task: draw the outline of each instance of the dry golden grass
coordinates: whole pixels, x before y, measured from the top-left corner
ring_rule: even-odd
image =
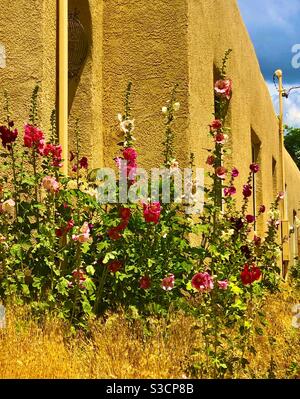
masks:
[[[89,338],[79,334],[75,338],[61,321],[51,318],[40,325],[29,316],[26,308],[12,307],[7,310],[7,328],[0,331],[0,378],[141,378],[176,378],[189,377],[187,370],[191,360],[191,352],[196,343],[201,341],[201,332],[192,328],[193,320],[189,317],[179,314],[168,324],[163,321],[151,320],[151,334],[146,334],[140,322],[130,323],[121,315],[112,315],[104,322],[99,320],[91,324],[91,332]],[[276,378],[299,377],[299,369],[294,372],[288,371],[292,363],[300,365],[300,331],[291,327],[291,305],[300,302],[299,298],[288,289],[283,293],[270,297],[267,307],[269,324],[267,333],[277,339],[273,351]],[[247,378],[267,378],[270,365],[271,354],[268,337],[254,337],[257,355],[252,357],[249,371],[234,377]]]

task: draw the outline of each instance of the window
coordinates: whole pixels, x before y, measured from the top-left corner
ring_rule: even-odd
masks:
[[[259,172],[253,174],[252,179],[252,208],[253,216],[256,218],[258,213],[257,210],[262,203],[262,194],[261,173]],[[261,146],[261,142],[255,132],[251,128],[251,162],[259,164],[261,169],[261,155],[260,150]],[[259,224],[255,218],[254,229],[255,231]]]

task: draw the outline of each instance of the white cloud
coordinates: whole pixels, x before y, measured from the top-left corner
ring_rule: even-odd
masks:
[[[293,127],[300,127],[300,89],[291,92],[288,99],[284,98],[284,124]],[[278,93],[273,83],[267,81],[267,85],[274,105],[275,113],[278,114],[279,112],[279,98]],[[286,86],[285,89],[287,90],[291,88],[291,86]]]

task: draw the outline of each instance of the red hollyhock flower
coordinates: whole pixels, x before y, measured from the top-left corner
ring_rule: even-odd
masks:
[[[149,277],[147,276],[142,276],[139,281],[139,287],[142,289],[146,289],[150,288],[151,284],[151,281]]]
[[[199,291],[204,292],[212,290],[214,286],[213,280],[211,276],[208,272],[205,272],[201,273],[196,273],[193,277],[191,281],[192,286]]]
[[[246,198],[251,196],[252,192],[252,186],[248,184],[244,185],[243,186],[243,196]]]
[[[222,127],[222,121],[217,119],[215,120],[209,125],[211,129],[211,131],[215,131],[221,129]]]
[[[250,169],[254,174],[258,172],[260,168],[258,164],[254,163],[253,162],[250,166]]]
[[[260,213],[264,213],[266,209],[267,208],[263,205],[260,205],[259,211]]]
[[[258,280],[261,276],[261,270],[257,267],[254,264],[250,266],[247,263],[246,265],[245,263],[244,268],[240,275],[242,282],[245,285],[249,285]]]
[[[87,169],[88,167],[88,161],[87,157],[83,157],[79,160],[79,164],[80,168],[82,168]]]
[[[143,209],[144,218],[147,223],[153,222],[153,223],[157,224],[159,220],[161,211],[161,206],[159,202],[153,202],[149,204],[143,204]]]
[[[62,237],[63,235],[63,230],[60,228],[55,230],[55,235],[58,237]]]
[[[217,133],[216,135],[215,133],[214,139],[217,144],[224,144],[226,139],[225,135],[222,133]]]
[[[84,271],[81,269],[77,269],[73,270],[72,274],[73,278],[77,280],[84,281],[86,280],[86,276]]]
[[[169,274],[168,276],[163,279],[161,283],[161,287],[166,291],[169,291],[173,289],[174,287],[175,280],[175,276],[173,274]]]
[[[123,265],[123,262],[119,260],[115,260],[111,261],[108,265],[108,268],[110,272],[115,273],[121,269]]]
[[[206,163],[206,164],[210,165],[210,166],[214,164],[215,160],[215,158],[212,154],[211,156],[208,156]]]

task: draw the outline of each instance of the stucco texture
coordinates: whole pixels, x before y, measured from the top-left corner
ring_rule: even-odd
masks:
[[[50,115],[55,106],[56,84],[56,2],[52,0],[20,0],[16,1],[6,0],[1,0],[0,15],[0,42],[6,47],[6,68],[0,69],[0,98],[3,99],[3,91],[7,90],[11,99],[11,108],[12,118],[17,122],[18,126],[23,126],[29,111],[29,102],[32,91],[37,82],[40,86],[40,123],[45,132],[49,132],[50,122]]]

